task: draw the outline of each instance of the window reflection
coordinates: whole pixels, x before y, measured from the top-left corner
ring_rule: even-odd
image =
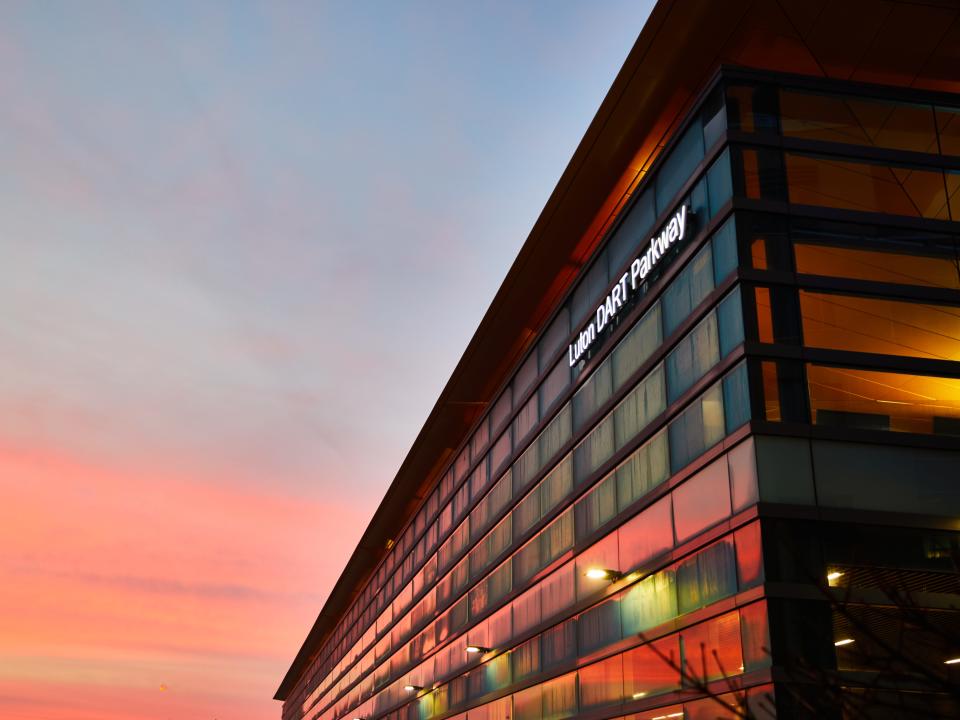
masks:
[[[786,153],[786,170],[790,203],[812,205],[926,218],[949,220],[944,177],[942,171],[855,161],[828,157],[818,157]]]
[[[929,434],[960,435],[960,379],[831,367],[807,364],[808,390],[813,422],[818,425],[886,430]]]
[[[932,106],[902,103],[847,96],[833,96],[816,93],[782,89],[780,95],[781,129],[783,136],[937,154],[937,139]]]
[[[873,248],[869,249],[802,242],[794,243],[797,271],[801,273],[903,284],[960,289],[960,267],[956,258],[944,255],[922,255],[920,246],[910,248],[909,252],[891,248]]]
[[[960,360],[960,308],[943,305],[936,305],[843,295],[800,291],[800,300],[804,339],[807,346],[883,354],[951,360]]]

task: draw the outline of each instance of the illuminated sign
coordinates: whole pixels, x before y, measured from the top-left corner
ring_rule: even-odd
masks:
[[[650,239],[649,244],[640,255],[633,260],[629,268],[612,287],[604,299],[597,308],[588,325],[581,330],[568,348],[568,360],[571,367],[581,360],[606,327],[610,326],[613,320],[641,286],[645,279],[675,243],[684,239],[688,212],[687,206],[683,205],[669,220],[658,235]]]

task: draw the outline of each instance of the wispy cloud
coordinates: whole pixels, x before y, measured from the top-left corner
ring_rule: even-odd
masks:
[[[0,718],[63,719],[264,718],[280,713],[271,696],[434,402],[643,22],[648,9],[629,2],[501,4],[119,3],[97,0],[81,5],[6,2],[0,11],[0,307]]]

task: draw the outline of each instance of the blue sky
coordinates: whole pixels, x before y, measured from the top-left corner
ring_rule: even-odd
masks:
[[[0,12],[0,301],[7,311],[0,327],[0,490],[15,487],[27,515],[50,490],[90,488],[69,511],[79,535],[131,517],[128,504],[182,493],[195,519],[188,548],[161,512],[178,512],[176,502],[160,503],[149,537],[118,535],[125,552],[98,554],[99,576],[124,576],[125,587],[187,583],[176,567],[191,567],[201,576],[207,560],[250,550],[227,535],[258,524],[257,502],[272,513],[262,527],[297,526],[269,547],[257,568],[283,566],[285,574],[250,578],[258,590],[289,583],[273,610],[284,618],[271,643],[255,642],[270,669],[255,697],[271,693],[444,385],[646,20],[650,3],[608,2],[80,3],[5,3]],[[28,562],[61,578],[60,563],[87,561],[45,535],[0,560],[0,575]],[[125,559],[139,538],[163,557],[151,578],[133,577]],[[76,638],[68,657],[90,663],[82,640]],[[228,507],[236,514],[206,528],[204,520]]]

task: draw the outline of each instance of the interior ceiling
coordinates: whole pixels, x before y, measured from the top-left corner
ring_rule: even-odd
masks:
[[[846,0],[661,0],[655,7],[622,68],[396,476],[275,696],[285,700],[300,674],[384,554],[387,541],[400,532],[456,448],[464,439],[590,256],[700,90],[720,64],[724,64],[948,92],[960,92],[960,8],[954,1]]]

